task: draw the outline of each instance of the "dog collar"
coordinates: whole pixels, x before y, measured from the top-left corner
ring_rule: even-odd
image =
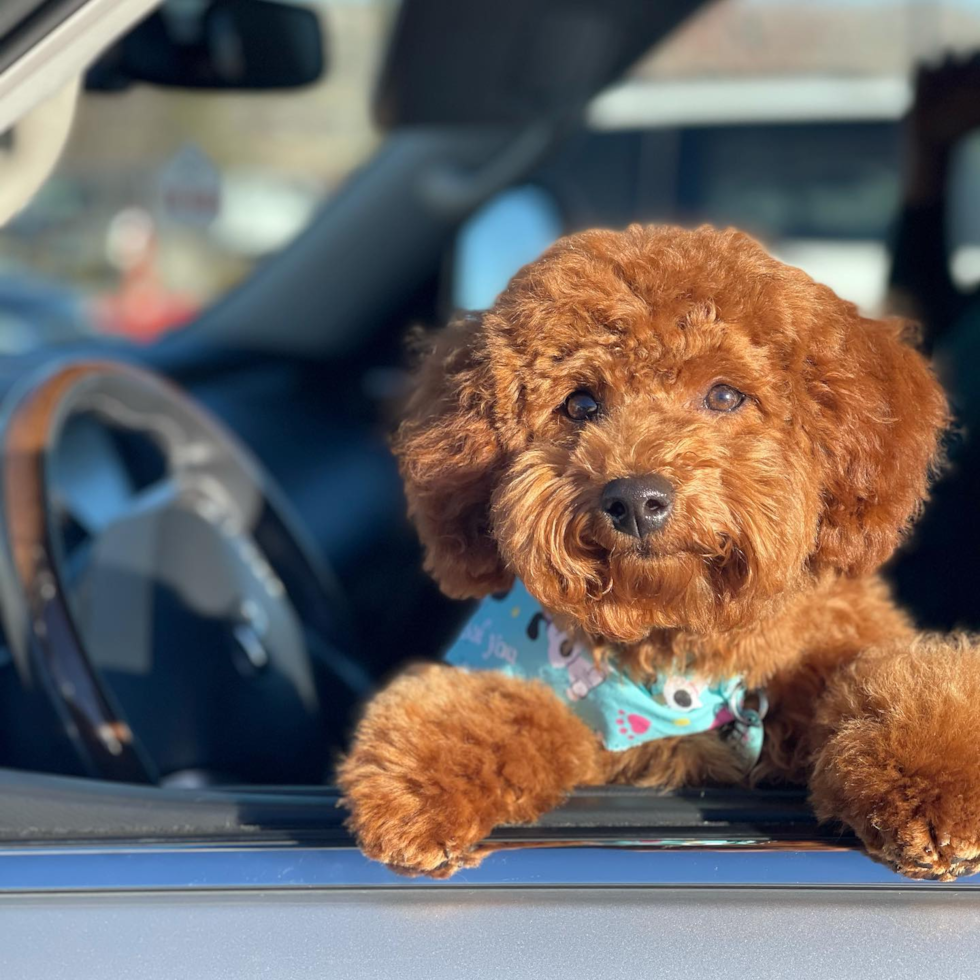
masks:
[[[617,666],[615,657],[598,666],[587,647],[560,630],[519,580],[508,594],[484,599],[444,657],[449,664],[473,670],[497,670],[510,676],[541,680],[600,736],[608,750],[622,751],[656,739],[688,735],[716,729],[742,758],[747,769],[757,762],[762,746],[766,701],[762,692],[755,692],[759,709],[746,707],[747,687],[740,676],[710,681],[688,672],[659,672],[650,684],[639,684]]]

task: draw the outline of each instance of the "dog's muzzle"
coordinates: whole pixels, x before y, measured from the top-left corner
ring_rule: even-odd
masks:
[[[604,487],[600,502],[600,508],[616,530],[640,539],[661,529],[668,519],[673,505],[674,491],[672,484],[664,477],[658,474],[651,474],[646,476],[614,479]]]

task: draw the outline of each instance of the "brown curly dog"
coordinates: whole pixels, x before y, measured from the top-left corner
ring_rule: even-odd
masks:
[[[517,575],[549,614],[601,658],[613,651],[621,668],[642,680],[681,658],[704,678],[739,674],[769,696],[762,756],[748,776],[717,731],[661,739],[614,752],[544,683],[433,664],[406,672],[370,703],[340,774],[353,828],[366,854],[406,871],[445,875],[475,859],[477,844],[497,825],[533,821],[578,785],[619,783],[660,787],[767,780],[807,784],[818,816],[853,827],[872,855],[911,877],[948,879],[980,870],[980,648],[967,639],[919,636],[877,575],[922,507],[949,417],[944,395],[922,356],[904,341],[908,323],[862,318],[851,304],[736,231],[633,226],[624,232],[591,231],[565,238],[518,274],[486,315],[463,317],[438,336],[395,442],[413,517],[426,549],[426,567],[450,597],[481,597],[508,589]],[[609,505],[610,482],[630,491]]]

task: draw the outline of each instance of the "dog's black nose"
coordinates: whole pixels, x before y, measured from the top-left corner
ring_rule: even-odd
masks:
[[[641,538],[662,528],[669,516],[673,504],[674,492],[672,485],[665,477],[656,474],[646,476],[616,479],[608,483],[603,490],[601,498],[601,508],[617,530],[635,537]]]

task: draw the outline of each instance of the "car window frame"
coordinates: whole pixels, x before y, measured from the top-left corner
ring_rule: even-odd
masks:
[[[0,894],[83,889],[93,891],[146,890],[274,889],[475,886],[679,886],[922,887],[924,883],[903,878],[864,855],[852,833],[816,821],[802,789],[707,789],[665,793],[651,789],[612,786],[577,790],[565,804],[529,827],[499,827],[486,842],[491,851],[482,864],[446,880],[402,877],[362,855],[345,825],[346,817],[338,791],[332,787],[212,787],[194,790],[121,784],[0,769],[0,795],[5,816],[0,825]],[[969,891],[980,889],[980,875],[947,886]]]

